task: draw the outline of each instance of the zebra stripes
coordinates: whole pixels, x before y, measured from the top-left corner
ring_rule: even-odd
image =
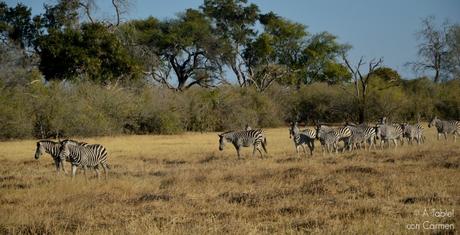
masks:
[[[423,127],[419,123],[412,125],[406,123],[402,123],[401,126],[403,130],[403,137],[408,139],[409,144],[412,144],[412,141],[415,139],[418,145],[419,144],[423,142]]]
[[[337,153],[338,151],[338,142],[341,141],[346,142],[347,138],[351,137],[352,133],[350,129],[348,127],[344,127],[334,128],[324,125],[319,124],[316,128],[316,134],[317,139],[319,139],[322,146],[323,153],[326,147],[329,153],[331,149],[336,151]]]
[[[80,145],[72,141],[68,140],[64,140],[61,144],[59,157],[62,159],[64,158],[69,161],[72,165],[72,177],[75,177],[76,171],[78,166],[82,167],[86,178],[86,168],[91,167],[95,169],[99,179],[99,172],[98,167],[100,166],[104,169],[105,176],[107,179],[109,166],[107,163],[107,152],[105,148],[101,145],[97,144],[89,145]]]
[[[299,147],[301,147],[306,155],[307,155],[305,147],[306,144],[308,146],[310,151],[310,155],[313,155],[314,147],[314,141],[316,137],[316,133],[315,131],[310,129],[306,129],[302,131],[299,131],[299,129],[297,125],[297,122],[293,123],[291,123],[291,125],[289,129],[290,138],[292,138],[294,143],[295,147],[298,157],[299,157]]]
[[[360,147],[362,143],[364,145],[364,149],[366,149],[366,144],[369,144],[369,151],[373,145],[375,150],[376,134],[376,128],[374,127],[370,127],[366,125],[346,125],[350,130],[352,134],[351,135],[346,141],[346,147],[348,147],[350,151],[352,150],[359,145]]]
[[[384,148],[382,144],[387,143],[388,143],[388,147],[390,145],[389,141],[392,140],[395,146],[396,149],[397,147],[397,140],[402,141],[403,136],[403,132],[402,127],[398,124],[378,124],[376,127],[376,137],[381,139],[381,143],[380,144],[381,148]]]
[[[64,162],[67,160],[64,158],[60,158],[59,154],[60,152],[61,143],[60,142],[56,142],[49,140],[41,140],[36,143],[35,159],[39,159],[41,155],[45,152],[51,155],[55,163],[57,173],[59,173],[59,169],[61,169],[66,174],[67,174],[66,169],[65,171]],[[68,141],[78,145],[84,146],[88,144],[84,142],[80,142],[72,140],[68,140]]]
[[[338,143],[341,137],[345,135],[348,137],[351,135],[351,131],[347,128],[346,129],[342,128],[336,129],[332,128],[322,125],[318,125],[316,131],[316,136],[319,140],[321,144],[322,148],[322,151],[323,155],[326,150],[329,154],[332,150],[338,153]],[[348,134],[349,131],[349,136]]]
[[[438,133],[437,138],[439,141],[441,133],[442,135],[443,133],[445,138],[447,141],[447,134],[452,134],[453,136],[454,142],[456,142],[456,136],[459,135],[460,137],[460,121],[456,121],[452,120],[450,121],[442,120],[438,118],[435,116],[430,122],[428,126],[430,128],[433,126],[437,127],[436,128]]]
[[[54,161],[56,169],[56,172],[59,173],[60,168],[66,175],[67,173],[65,169],[64,164],[64,163],[59,156],[60,144],[59,142],[55,142],[50,140],[41,140],[36,143],[35,159],[39,159],[40,157],[44,152],[50,154]]]
[[[267,153],[266,147],[267,141],[263,130],[259,129],[254,129],[250,130],[236,131],[231,131],[218,134],[219,138],[219,149],[221,152],[224,148],[226,142],[232,143],[236,149],[238,158],[240,158],[240,151],[241,147],[248,147],[253,145],[253,151],[252,156],[256,155],[255,154],[256,150],[260,153],[261,159],[263,156],[263,152],[262,154],[261,148]]]

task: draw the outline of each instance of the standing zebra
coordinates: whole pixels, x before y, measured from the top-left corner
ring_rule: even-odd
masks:
[[[376,131],[375,127],[370,127],[364,124],[356,125],[349,125],[345,126],[350,129],[351,133],[352,133],[350,137],[346,139],[345,143],[348,147],[350,151],[359,145],[363,144],[364,145],[364,149],[366,149],[366,144],[369,144],[369,151],[373,145],[375,150],[376,135]]]
[[[390,124],[377,124],[376,129],[376,137],[381,139],[381,143],[380,144],[381,148],[383,148],[382,143],[388,142],[388,146],[390,146],[389,140],[392,140],[395,146],[396,149],[397,145],[396,139],[397,140],[402,141],[403,135],[403,131],[400,125],[396,124],[388,125]]]
[[[49,140],[41,140],[36,143],[35,159],[39,159],[41,155],[45,152],[51,155],[54,161],[56,169],[56,172],[59,173],[59,169],[61,169],[66,175],[67,173],[65,169],[64,164],[65,159],[61,159],[59,155],[61,144],[60,142],[56,142]],[[68,140],[77,144],[82,145],[87,145],[87,143],[83,142],[79,142],[71,140]]]
[[[337,136],[338,140],[339,141],[343,141],[346,146],[347,139],[351,136],[352,132],[351,131],[348,127],[344,126],[346,127],[333,128],[325,125],[319,124],[318,123],[316,129],[317,137],[318,139],[318,135],[319,131],[322,131],[324,133],[331,132],[331,131]]]
[[[340,130],[338,130],[322,125],[317,125],[316,130],[316,138],[320,141],[322,148],[323,155],[326,149],[328,153],[335,150],[336,153],[338,153],[338,144],[341,135]]]
[[[313,155],[314,147],[314,141],[316,137],[316,133],[315,131],[310,129],[306,129],[302,131],[299,131],[299,129],[297,125],[297,122],[293,123],[291,123],[291,125],[289,129],[290,138],[293,138],[294,143],[298,157],[299,157],[299,147],[303,147],[302,148],[304,152],[306,156],[307,155],[305,147],[306,144],[309,147],[310,151],[310,155]]]
[[[105,175],[106,180],[108,176],[108,169],[111,169],[107,163],[107,152],[105,148],[101,145],[97,144],[89,145],[80,145],[72,141],[68,140],[64,140],[61,145],[59,156],[61,159],[65,159],[69,161],[72,165],[72,177],[75,177],[76,171],[78,166],[80,166],[84,169],[85,178],[87,177],[86,172],[86,167],[93,167],[97,174],[98,179],[99,177],[99,173],[98,166],[101,166],[103,168]]]
[[[430,126],[435,126],[437,130],[438,134],[437,138],[439,141],[441,133],[442,134],[444,134],[446,141],[447,139],[447,134],[452,134],[454,139],[454,142],[456,142],[456,136],[460,134],[460,121],[456,121],[452,120],[453,121],[442,120],[438,118],[435,116],[430,122],[428,126],[430,128],[432,127]]]
[[[225,132],[220,134],[218,134],[219,138],[219,150],[222,151],[225,146],[225,142],[229,142],[233,144],[237,152],[238,160],[240,157],[240,151],[241,147],[248,147],[252,145],[254,146],[252,156],[256,155],[255,154],[256,150],[260,153],[261,159],[263,156],[261,149],[262,147],[265,153],[267,153],[266,147],[267,141],[265,136],[263,130],[259,129],[253,129],[255,130],[232,131]]]
[[[410,145],[411,143],[412,145],[412,141],[415,139],[418,145],[419,144],[422,142],[423,142],[423,128],[419,123],[412,125],[406,123],[402,123],[401,126],[403,130],[403,137],[407,138]]]
[[[43,153],[44,152],[50,154],[54,161],[56,169],[56,173],[59,173],[60,168],[66,175],[67,173],[65,169],[64,164],[64,163],[59,156],[60,143],[49,140],[41,140],[36,143],[35,159],[37,159],[38,160]]]

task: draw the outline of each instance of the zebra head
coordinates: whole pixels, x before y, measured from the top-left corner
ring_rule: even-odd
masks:
[[[39,140],[36,144],[35,159],[37,159],[38,160],[45,150],[43,146],[42,147],[42,142],[40,141]]]
[[[219,150],[222,151],[224,149],[225,145],[225,139],[223,134],[218,134],[219,138]]]
[[[431,128],[431,126],[437,125],[435,124],[441,120],[436,116],[435,115],[428,125],[429,128]]]

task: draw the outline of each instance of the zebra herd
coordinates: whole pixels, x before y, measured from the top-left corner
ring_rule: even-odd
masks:
[[[72,140],[67,140],[56,142],[48,140],[41,140],[36,143],[35,159],[38,160],[43,153],[47,153],[51,155],[54,161],[57,174],[61,169],[66,175],[67,173],[64,166],[64,161],[70,162],[72,169],[72,178],[74,178],[78,167],[82,167],[86,179],[86,171],[87,168],[93,168],[96,172],[98,179],[99,177],[99,166],[103,168],[106,179],[108,176],[108,170],[110,167],[107,162],[107,151],[102,145],[96,144],[89,144]]]
[[[307,156],[306,146],[309,150],[311,156],[313,154],[316,138],[320,142],[323,154],[326,152],[330,153],[333,152],[338,153],[339,149],[339,142],[343,142],[342,153],[346,150],[351,151],[358,148],[376,149],[379,139],[381,149],[386,145],[390,146],[391,141],[396,149],[399,141],[403,145],[405,138],[411,145],[415,140],[417,144],[425,143],[424,129],[419,122],[413,125],[406,123],[399,124],[395,123],[388,123],[385,116],[375,125],[356,124],[348,123],[341,127],[332,127],[315,122],[315,129],[308,129],[300,130],[298,126],[297,122],[291,122],[289,129],[289,136],[293,141],[297,155],[299,156],[299,149],[302,149]],[[246,147],[253,146],[253,157],[257,150],[263,158],[262,149],[267,153],[266,146],[267,142],[263,130],[259,129],[253,129],[246,125],[245,130],[234,131],[230,131],[219,134],[219,150],[223,150],[226,142],[232,143],[236,149],[238,158],[240,158],[240,151],[241,147]],[[445,121],[435,117],[429,123],[429,128],[435,126],[438,133],[438,141],[442,134],[447,141],[447,134],[452,134],[455,142],[457,135],[460,135],[460,121]]]
[[[376,149],[377,140],[380,140],[380,148],[383,148],[386,143],[389,147],[391,140],[396,148],[399,142],[403,145],[405,137],[411,144],[414,140],[419,144],[424,142],[425,138],[423,134],[424,129],[419,123],[412,125],[405,123],[400,124],[392,123],[387,123],[385,116],[380,122],[373,126],[362,124],[357,125],[349,123],[341,127],[332,127],[322,124],[316,123],[315,129],[308,129],[300,130],[296,121],[290,124],[289,131],[289,137],[292,138],[298,157],[300,147],[307,156],[306,146],[309,148],[310,155],[313,155],[316,138],[320,142],[323,154],[333,152],[338,153],[339,149],[339,142],[343,142],[342,152],[348,149],[350,151],[359,148]],[[64,166],[64,162],[70,162],[72,169],[72,179],[75,175],[78,167],[83,168],[84,174],[86,179],[86,168],[94,168],[99,179],[99,167],[102,167],[107,179],[109,166],[107,163],[107,151],[102,145],[85,143],[72,140],[67,140],[56,142],[48,140],[42,140],[37,142],[35,154],[35,159],[39,159],[43,153],[47,153],[51,155],[54,161],[57,173],[61,171],[67,174]],[[246,147],[253,146],[252,156],[258,151],[262,159],[267,152],[267,139],[262,129],[253,129],[247,125],[244,130],[233,131],[229,131],[219,134],[219,150],[223,150],[227,142],[232,144],[236,149],[238,158],[240,158],[240,151],[242,147]],[[447,141],[447,134],[452,134],[455,142],[457,135],[460,135],[460,121],[447,121],[434,117],[430,122],[428,126],[430,128],[434,126],[438,132],[438,141],[443,134]]]

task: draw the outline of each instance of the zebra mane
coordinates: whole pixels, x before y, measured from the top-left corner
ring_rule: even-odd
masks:
[[[229,130],[231,131],[227,131],[219,134],[219,136],[223,136],[229,133],[236,132],[235,130]]]
[[[59,144],[59,142],[57,142],[50,140],[40,140],[36,142],[39,143],[46,143]]]

